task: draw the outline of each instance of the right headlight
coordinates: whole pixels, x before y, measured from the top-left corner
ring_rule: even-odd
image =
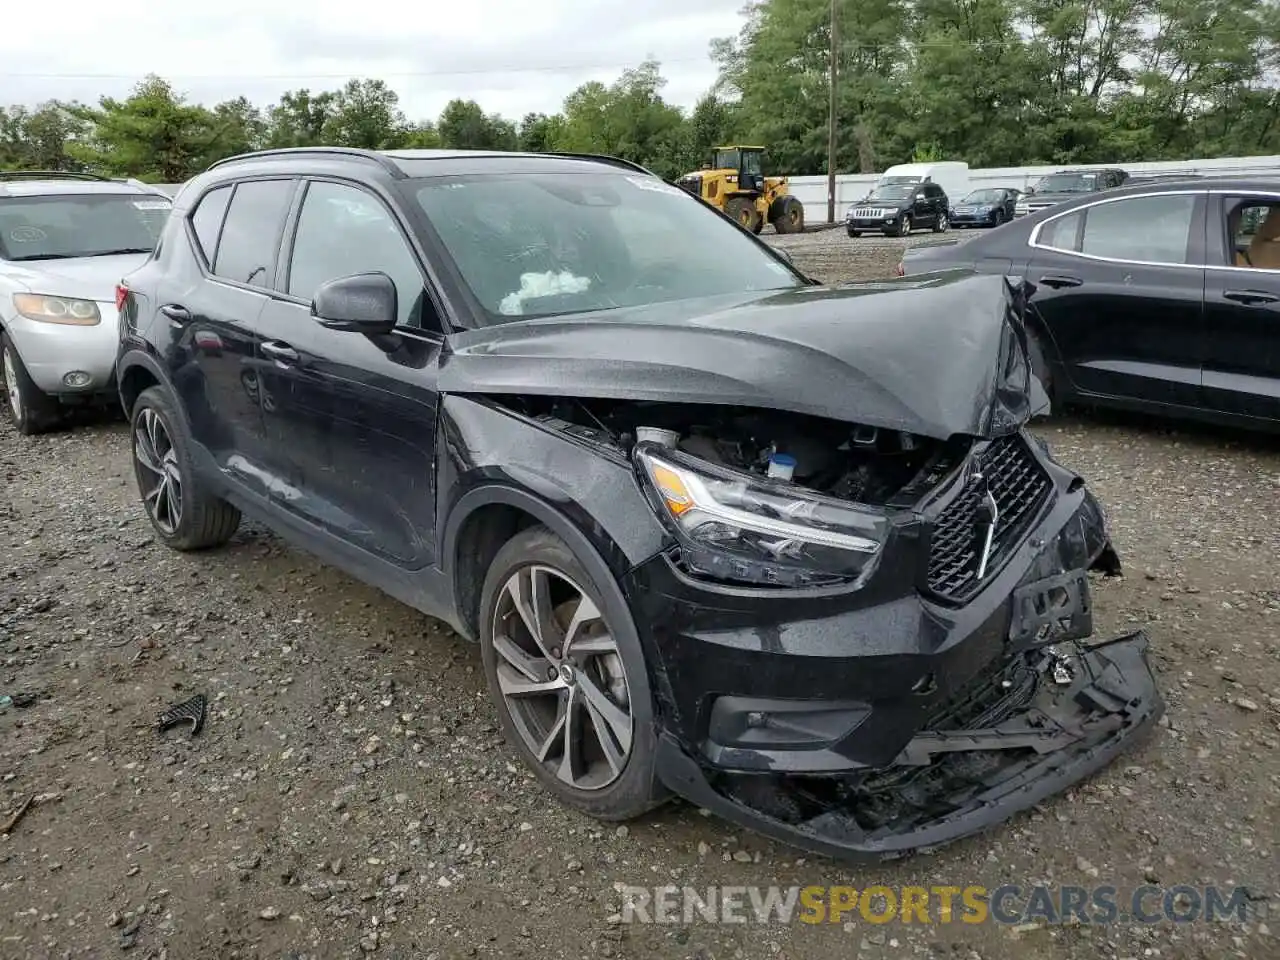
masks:
[[[638,444],[635,454],[651,501],[679,543],[684,563],[694,573],[725,580],[775,586],[801,586],[840,582],[863,583],[877,563],[891,522],[886,516],[845,501],[828,498],[786,482],[724,468],[653,443]]]

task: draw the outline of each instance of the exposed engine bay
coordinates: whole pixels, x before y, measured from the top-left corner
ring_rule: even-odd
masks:
[[[660,442],[705,461],[739,471],[786,480],[834,498],[871,505],[911,505],[936,486],[963,457],[970,443],[962,437],[946,443],[908,433],[793,413],[738,407],[652,402],[543,397],[503,398],[502,404],[592,445],[612,447],[627,454],[639,440],[662,438]]]

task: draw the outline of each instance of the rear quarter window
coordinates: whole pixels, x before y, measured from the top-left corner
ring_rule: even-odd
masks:
[[[190,218],[197,245],[207,262],[212,264],[216,255],[217,245],[227,207],[231,197],[232,186],[223,186],[208,192],[198,203]]]

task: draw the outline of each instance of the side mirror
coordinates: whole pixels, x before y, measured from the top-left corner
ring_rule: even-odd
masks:
[[[396,325],[398,310],[397,290],[394,283],[386,273],[370,272],[345,277],[326,282],[316,291],[311,308],[312,317],[327,329],[373,335],[390,333]]]
[[[926,194],[922,192],[915,194],[915,198],[918,200],[922,200],[926,199]]]

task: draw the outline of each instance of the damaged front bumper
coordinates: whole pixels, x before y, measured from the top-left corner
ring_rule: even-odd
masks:
[[[1140,632],[1068,653],[1041,648],[1017,654],[996,673],[1000,695],[991,700],[975,690],[973,700],[984,720],[998,716],[998,722],[959,729],[929,729],[918,732],[888,768],[827,777],[761,774],[734,777],[711,773],[667,734],[659,742],[659,767],[663,781],[683,797],[727,819],[798,847],[838,858],[891,858],[944,845],[1001,823],[1107,765],[1163,714],[1163,705],[1146,657],[1148,639]]]
[[[914,589],[876,593],[876,584],[843,596],[813,592],[783,601],[756,591],[696,583],[663,557],[633,570],[629,593],[653,663],[660,710],[658,775],[672,791],[728,819],[796,846],[840,858],[889,858],[942,845],[990,827],[1079,781],[1109,763],[1160,717],[1164,708],[1146,657],[1148,641],[1142,632],[1090,645],[1093,627],[1089,571],[1120,572],[1101,508],[1084,486],[1066,476],[1045,456],[1056,490],[1012,553],[981,588],[961,602],[941,603]],[[884,571],[880,583],[900,583],[908,564]]]

